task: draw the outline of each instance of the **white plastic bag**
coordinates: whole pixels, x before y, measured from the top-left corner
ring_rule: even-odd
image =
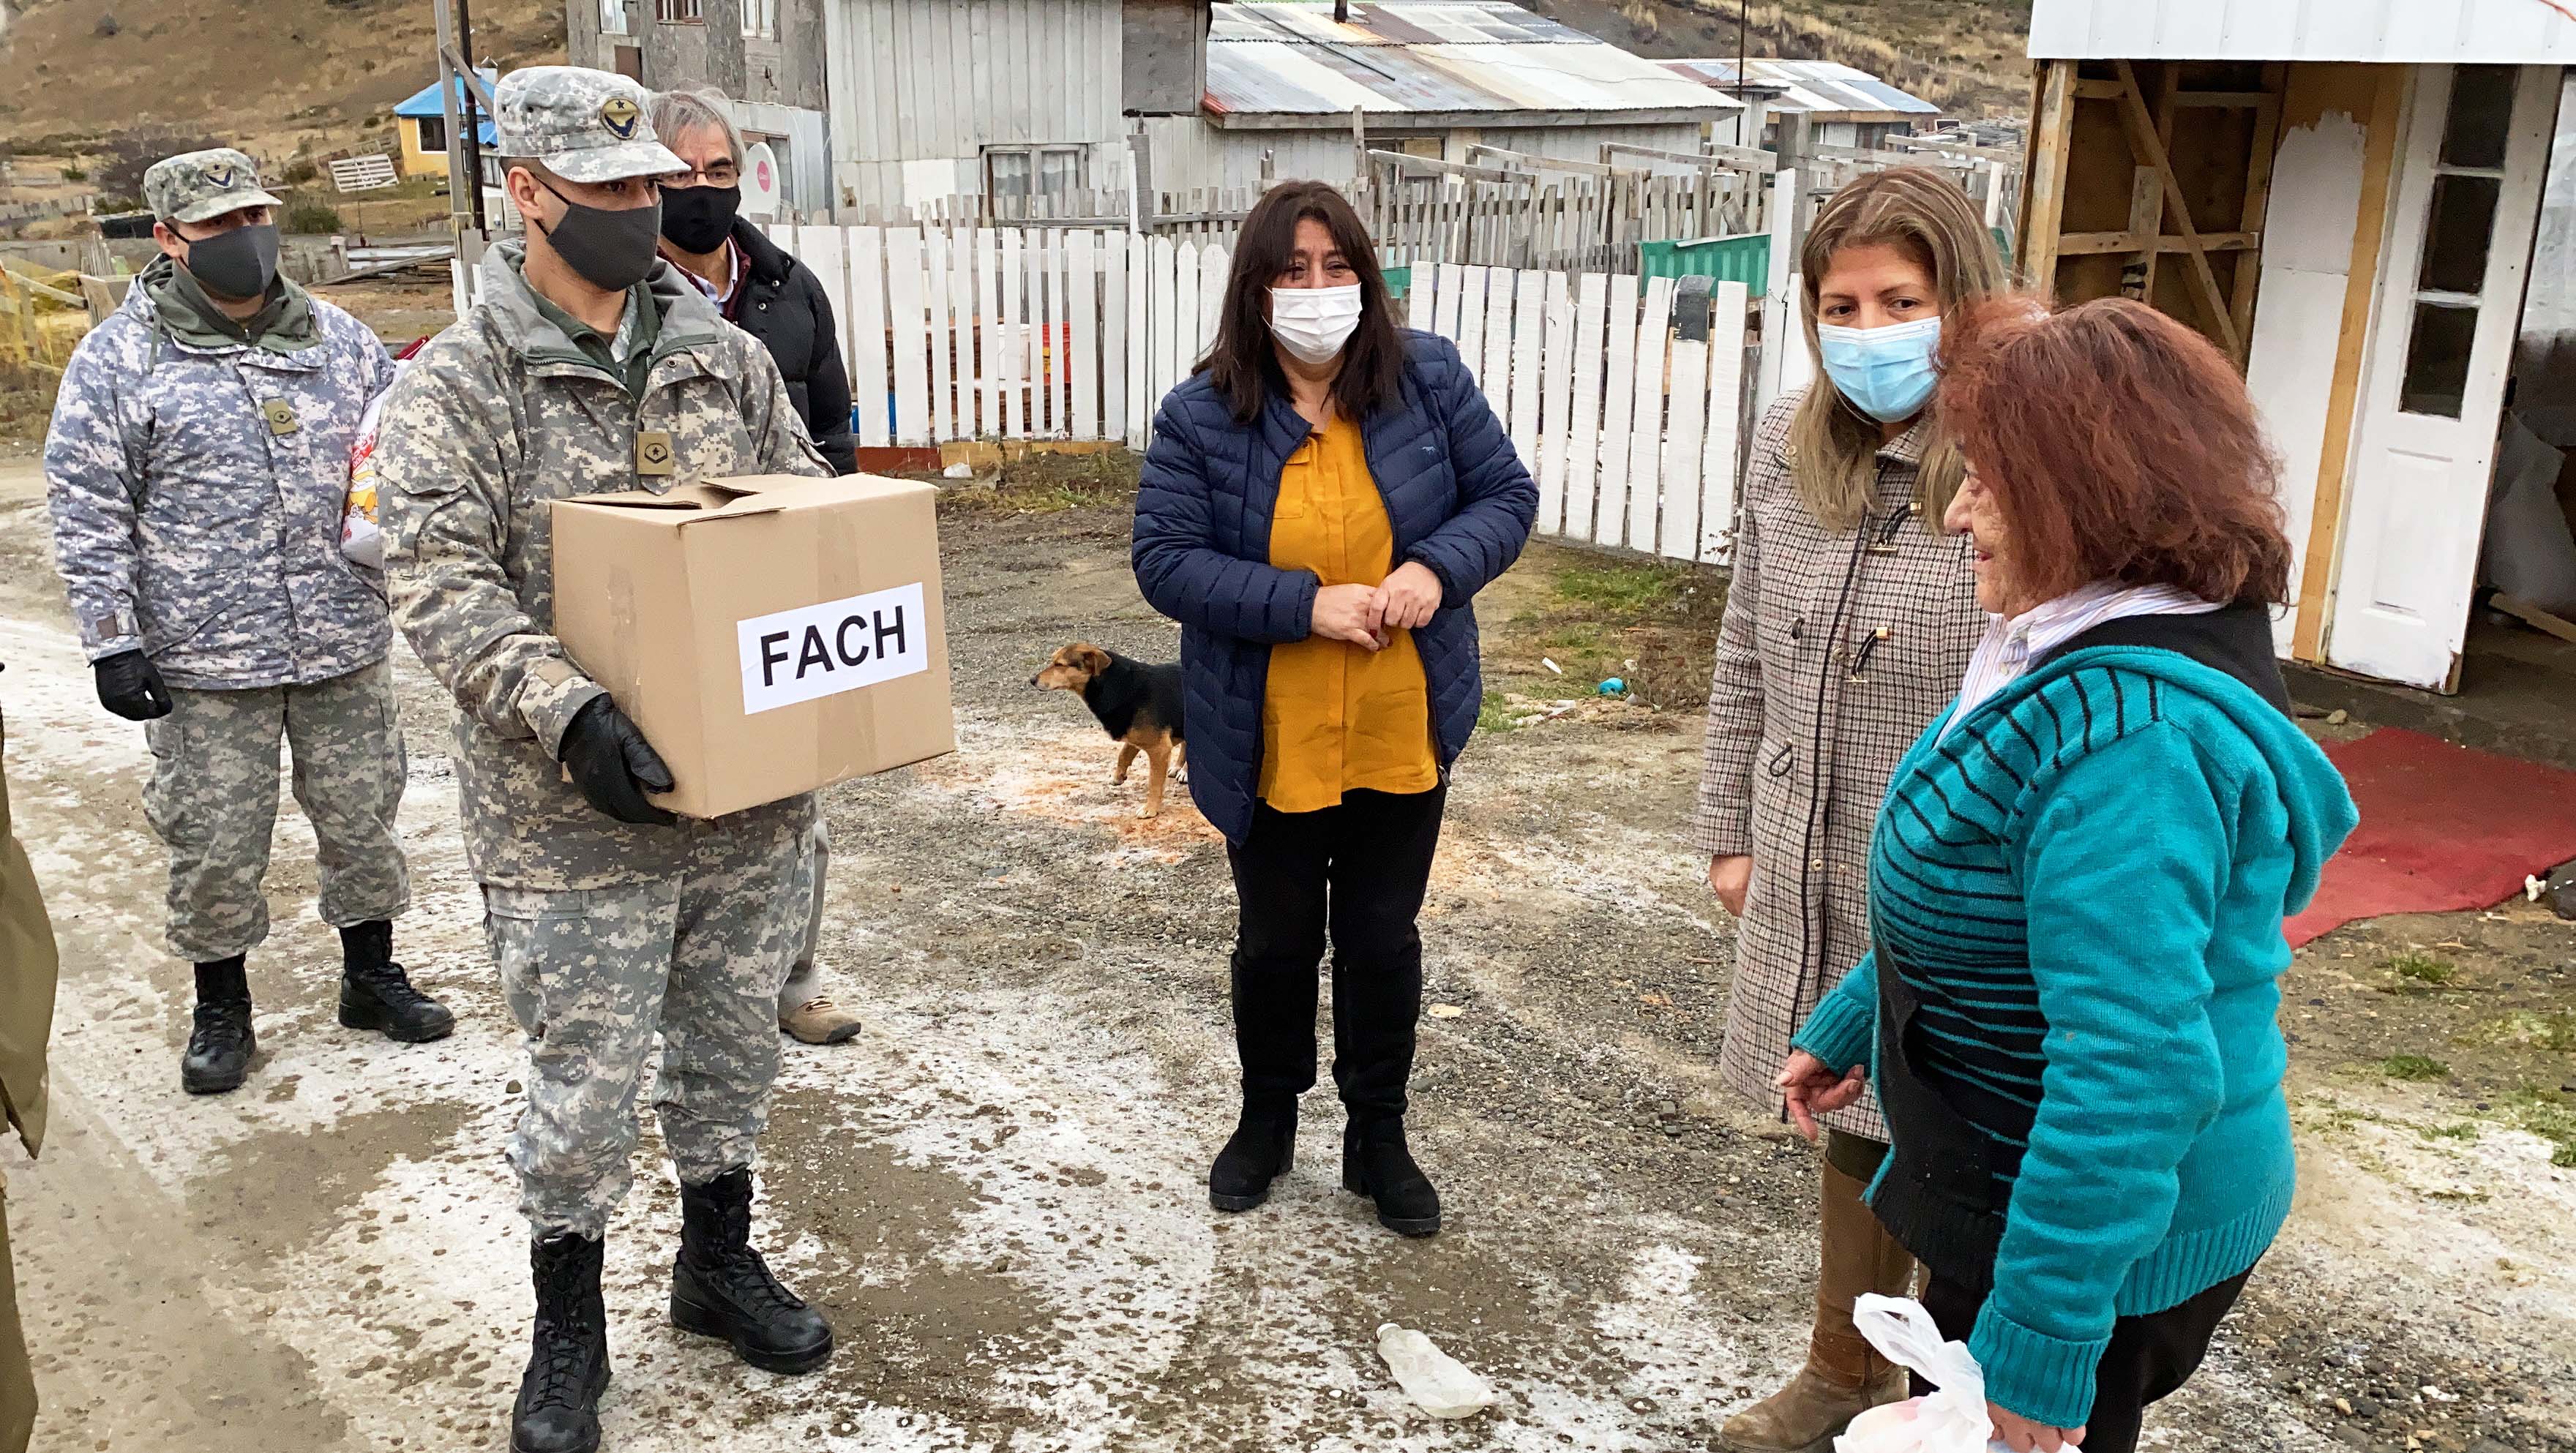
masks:
[[[1494,1404],[1495,1393],[1478,1375],[1441,1351],[1425,1334],[1389,1322],[1378,1327],[1378,1349],[1407,1395],[1430,1416],[1441,1419],[1463,1419]]]
[[[1880,1354],[1936,1385],[1932,1394],[1864,1411],[1834,1442],[1835,1453],[2008,1453],[1988,1417],[1982,1372],[1963,1343],[1943,1340],[1930,1314],[1916,1301],[1863,1293],[1855,1303],[1854,1320],[1859,1331]]]
[[[370,570],[383,569],[383,542],[378,522],[375,453],[388,389],[372,400],[362,416],[358,436],[352,448],[349,482],[341,531],[341,550],[347,559]],[[397,363],[396,378],[407,364]]]

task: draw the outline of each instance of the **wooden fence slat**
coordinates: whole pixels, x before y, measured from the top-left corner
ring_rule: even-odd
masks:
[[[1444,262],[1437,265],[1439,294],[1435,306],[1434,332],[1453,341],[1459,340],[1461,309],[1466,289],[1465,270],[1461,264]]]
[[[1696,558],[1701,533],[1699,522],[1703,488],[1704,448],[1710,403],[1707,382],[1714,339],[1690,341],[1676,340],[1671,346],[1669,414],[1665,433],[1658,545],[1662,556],[1688,561]]]
[[[922,235],[916,226],[890,229],[885,237],[888,290],[888,334],[892,348],[892,376],[896,396],[894,442],[908,446],[926,445],[932,441],[927,363],[928,347],[926,274],[922,258]]]
[[[1494,393],[1493,384],[1501,381],[1489,381],[1484,359],[1483,343],[1488,312],[1489,268],[1471,264],[1461,269],[1461,300],[1456,341],[1461,359],[1474,374],[1479,385]]]
[[[855,351],[847,271],[846,229],[831,225],[805,226],[796,230],[794,255],[815,273],[832,307],[839,334],[835,341],[844,361],[845,373],[855,374]]]
[[[853,352],[851,373],[860,444],[879,448],[890,444],[892,436],[889,403],[886,297],[884,271],[884,228],[864,226],[849,230],[850,309]]]
[[[1174,384],[1177,349],[1177,281],[1179,249],[1169,237],[1159,236],[1152,239],[1149,273],[1152,288],[1150,322],[1152,333],[1149,410],[1159,411],[1161,403]]]
[[[1230,251],[1222,242],[1210,241],[1203,244],[1200,259],[1200,268],[1197,346],[1190,358],[1193,363],[1213,349],[1223,305],[1230,263]]]
[[[1435,279],[1438,269],[1428,266],[1416,266],[1411,269],[1411,282],[1406,300],[1407,316],[1406,326],[1419,331],[1434,331],[1433,312],[1436,293]]]
[[[982,384],[983,404],[979,426],[979,437],[998,438],[1003,434],[1003,391],[1000,359],[1002,352],[1002,328],[999,279],[1000,231],[986,227],[975,234],[977,273],[978,313],[981,323],[981,346],[976,376]]]
[[[1002,230],[999,278],[1001,327],[994,365],[1001,384],[1001,430],[1006,437],[1023,438],[1029,433],[1024,392],[1026,344],[1023,296],[1026,278],[1025,235],[1020,228]]]
[[[1480,375],[1489,380],[1487,388],[1488,401],[1498,420],[1509,419],[1509,399],[1522,385],[1512,378],[1512,315],[1517,273],[1496,267],[1487,274],[1488,302]]]
[[[958,227],[949,234],[948,243],[951,254],[948,279],[950,310],[955,329],[951,368],[955,390],[955,438],[977,437],[977,397],[975,365],[977,322],[974,283],[974,235],[970,228]]]
[[[1175,278],[1172,369],[1166,389],[1175,387],[1189,375],[1191,365],[1198,356],[1199,297],[1201,277],[1199,262],[1200,243],[1185,240],[1176,249],[1174,258]]]
[[[1049,344],[1052,354],[1050,374],[1054,432],[1058,437],[1073,438],[1071,416],[1074,392],[1072,331],[1073,311],[1071,288],[1070,243],[1075,229],[1058,228],[1051,232],[1048,267],[1051,302]]]
[[[951,251],[949,235],[943,228],[924,223],[921,234],[927,277],[926,296],[930,320],[925,334],[928,346],[931,438],[935,443],[963,437],[955,422],[952,388],[952,357],[956,326],[953,320],[948,277]]]
[[[1043,438],[1050,430],[1046,340],[1049,312],[1046,259],[1050,230],[1029,229],[1021,264],[1026,289],[1018,355],[1026,388],[1024,396],[1024,433]]]
[[[1070,434],[1079,441],[1102,438],[1100,381],[1102,353],[1101,315],[1099,309],[1098,234],[1087,230],[1072,230],[1065,235],[1067,276],[1071,291],[1071,399]]]
[[[1101,364],[1102,384],[1102,438],[1114,441],[1129,438],[1128,373],[1129,327],[1127,234],[1113,230],[1100,233],[1101,258],[1102,322]]]
[[[1611,544],[1623,542],[1631,468],[1630,425],[1635,411],[1639,304],[1639,278],[1632,274],[1616,274],[1609,277],[1608,324],[1609,346],[1603,383],[1605,391],[1600,443],[1601,455],[1600,494],[1597,526],[1576,538]]]
[[[1571,418],[1572,432],[1566,465],[1564,535],[1586,541],[1593,537],[1601,435],[1605,354],[1603,345],[1609,283],[1607,275],[1586,271],[1578,276],[1573,352],[1574,366]]]
[[[1646,282],[1644,309],[1637,326],[1627,517],[1622,539],[1629,548],[1652,552],[1655,547],[1656,524],[1663,487],[1661,447],[1665,433],[1664,402],[1668,348],[1677,278],[1653,278]],[[1610,533],[1605,519],[1605,544]]]
[[[1526,269],[1517,274],[1517,301],[1512,327],[1511,371],[1513,378],[1508,430],[1525,470],[1535,473],[1539,464],[1538,438],[1541,414],[1542,372],[1542,339],[1546,326],[1546,294],[1550,273]]]
[[[1715,287],[1716,320],[1711,330],[1709,421],[1705,442],[1698,560],[1715,563],[1731,559],[1741,469],[1745,347],[1749,289],[1742,282],[1726,281]]]
[[[1551,534],[1562,532],[1565,516],[1567,455],[1575,429],[1570,416],[1576,340],[1574,310],[1568,274],[1554,271],[1545,274],[1545,303],[1540,420],[1541,438],[1536,480],[1539,490],[1538,529]]]

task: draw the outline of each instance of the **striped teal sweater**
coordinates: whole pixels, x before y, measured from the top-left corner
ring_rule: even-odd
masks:
[[[1870,895],[1879,943],[1921,1005],[1906,1043],[1914,1071],[2012,1162],[1992,1290],[1970,1341],[1996,1403],[2035,1421],[2068,1428],[2086,1422],[2114,1318],[2164,1310],[2252,1267],[2285,1221],[2295,1180],[2276,983],[2290,962],[2281,920],[2309,902],[2323,864],[2357,821],[2339,774],[2296,725],[2238,681],[2168,650],[2106,646],[2051,659],[1975,708],[1945,742],[1936,720],[1895,771],[1872,848]],[[1795,1043],[1839,1070],[1877,1055],[1878,986],[1875,953],[1826,997]]]

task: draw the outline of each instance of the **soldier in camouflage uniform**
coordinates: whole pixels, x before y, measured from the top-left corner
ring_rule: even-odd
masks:
[[[752,1365],[786,1373],[818,1368],[833,1348],[829,1324],[775,1280],[748,1241],[752,1164],[780,1057],[775,1005],[811,905],[800,867],[817,806],[811,793],[712,820],[678,821],[646,799],[673,784],[661,757],[553,635],[552,500],[618,488],[659,492],[704,478],[762,472],[827,476],[768,353],[655,254],[659,176],[681,169],[643,117],[645,95],[632,80],[576,67],[537,67],[510,74],[496,94],[498,146],[527,240],[497,243],[480,265],[481,302],[418,357],[389,398],[380,441],[380,498],[396,621],[457,702],[459,796],[467,849],[485,897],[487,936],[532,1058],[527,1103],[508,1148],[533,1234],[535,1337],[512,1420],[517,1453],[594,1449],[609,1364],[599,1281],[605,1223],[629,1186],[639,1083],[661,1033],[654,1103],[682,1185],[684,1232],[673,1275],[671,1316],[683,1329],[723,1337]]]
[[[449,1034],[454,1016],[415,990],[391,955],[391,920],[408,907],[406,868],[394,828],[406,768],[386,656],[390,640],[383,582],[339,549],[352,447],[366,407],[394,375],[387,352],[363,324],[278,275],[274,199],[243,153],[222,148],[163,159],[144,178],[162,256],[133,283],[122,307],[82,340],[62,380],[44,456],[58,562],[103,705],[145,725],[154,768],[144,795],[148,820],[170,849],[168,944],[197,967],[194,1021],[181,1066],[188,1092],[225,1092],[241,1084],[256,1048],[245,958],[269,933],[264,883],[278,798],[280,739],[293,746],[292,787],[317,836],[321,916],[343,936],[340,1022],[415,1042]]]

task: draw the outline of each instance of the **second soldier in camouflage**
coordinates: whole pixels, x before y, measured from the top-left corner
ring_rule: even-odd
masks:
[[[103,705],[145,725],[154,768],[144,794],[148,820],[170,849],[168,944],[195,965],[197,1001],[181,1077],[190,1093],[226,1092],[242,1083],[255,1049],[245,958],[270,930],[263,883],[278,800],[281,741],[293,747],[293,790],[317,835],[321,915],[344,939],[340,1022],[413,1042],[447,1035],[454,1016],[416,991],[391,956],[391,920],[408,907],[407,871],[394,826],[406,771],[387,658],[390,639],[382,578],[345,558],[338,546],[353,443],[368,404],[394,374],[385,350],[360,322],[277,275],[276,202],[243,152],[222,148],[170,157],[149,169],[143,185],[163,254],[131,286],[123,306],[84,338],[64,374],[44,456],[58,561]]]
[[[526,242],[499,242],[481,263],[482,302],[420,355],[390,396],[380,439],[380,499],[397,624],[457,701],[459,808],[502,984],[532,1055],[527,1103],[508,1148],[530,1226],[537,1307],[531,1354],[512,1419],[516,1453],[585,1453],[599,1444],[596,1405],[610,1373],[600,1278],[604,1229],[630,1182],[638,1087],[660,1034],[655,1106],[682,1184],[684,1236],[673,1272],[671,1315],[682,1328],[725,1338],[752,1365],[785,1373],[818,1368],[833,1349],[826,1320],[776,1281],[748,1241],[753,1157],[780,1060],[775,1005],[808,916],[799,875],[817,804],[810,793],[708,821],[676,821],[646,797],[672,784],[658,753],[555,638],[550,504],[566,496],[763,472],[827,476],[769,355],[656,255],[656,177],[682,169],[654,137],[635,82],[596,71],[547,66],[514,72],[498,87],[496,124],[510,195],[529,226]]]

